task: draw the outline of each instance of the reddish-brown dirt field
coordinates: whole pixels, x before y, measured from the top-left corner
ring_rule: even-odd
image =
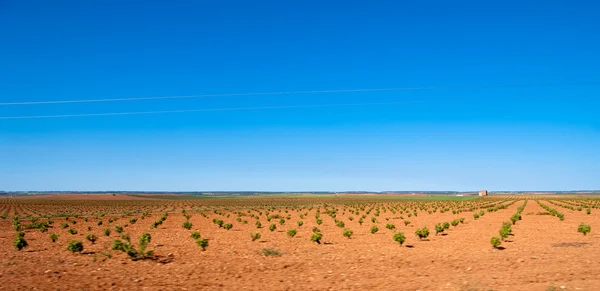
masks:
[[[108,194],[49,194],[47,195],[40,195],[24,196],[12,199],[34,199],[57,200],[96,200],[100,201],[105,200],[115,200],[119,201],[124,200],[139,200],[152,199],[154,195],[134,195],[114,194],[116,195]]]
[[[364,193],[365,194],[359,193],[355,194],[353,193],[346,193],[342,194],[337,194],[335,195],[339,197],[350,196],[380,196],[378,197],[385,196],[396,196],[400,197],[413,196],[419,196],[417,197],[428,196],[425,194],[414,193],[410,194],[396,194],[392,193],[388,194],[384,194]]]
[[[206,211],[206,218],[196,211],[188,211],[193,227],[188,231],[181,226],[185,220],[180,208],[170,213],[164,223],[151,230],[150,225],[160,217],[161,213],[154,213],[132,225],[128,222],[131,217],[140,218],[141,214],[119,217],[116,222],[108,223],[109,215],[100,218],[104,225],[97,226],[97,218],[90,217],[87,223],[80,216],[75,224],[69,223],[79,234],[71,235],[59,225],[67,220],[57,217],[48,232],[42,233],[36,229],[25,230],[25,238],[30,246],[20,251],[12,246],[16,234],[10,218],[0,221],[0,290],[119,290],[123,289],[166,290],[455,290],[600,290],[600,210],[592,208],[592,213],[561,208],[540,198],[541,202],[565,214],[564,222],[554,216],[537,214],[545,211],[533,200],[529,200],[519,221],[512,227],[514,235],[502,243],[504,250],[494,249],[490,243],[490,237],[498,235],[498,230],[525,201],[519,200],[505,209],[487,213],[476,221],[471,211],[458,214],[420,211],[417,217],[403,217],[412,223],[406,227],[399,215],[381,211],[377,223],[379,232],[370,234],[372,211],[360,226],[357,215],[342,211],[343,205],[338,205],[337,219],[345,222],[345,227],[354,231],[350,240],[342,235],[342,228],[336,226],[333,218],[326,214],[321,206],[322,225],[316,225],[315,209],[284,212],[285,207],[275,207],[271,214],[291,215],[291,219],[281,226],[276,218],[268,222],[263,214],[260,218],[263,227],[257,230],[254,217],[242,216],[249,224],[238,223],[232,206],[220,206],[225,216]],[[152,239],[149,248],[154,250],[157,259],[132,261],[124,253],[110,250],[112,241],[119,238],[114,225],[126,225],[124,233],[129,233],[135,246],[142,232],[150,232]],[[434,224],[463,216],[466,222],[450,228],[445,235],[435,235]],[[386,223],[394,223],[397,231],[404,232],[407,239],[403,246],[392,240],[394,231],[385,228]],[[84,242],[84,253],[72,253],[67,250],[67,242],[73,238]],[[191,231],[197,231],[210,241],[204,252],[190,236]],[[315,225],[323,232],[323,244],[311,242],[311,230]],[[414,230],[426,225],[431,233],[427,240],[418,240]],[[214,217],[233,224],[231,231],[220,228],[212,222]],[[592,232],[586,236],[576,231],[581,221],[592,226]],[[265,248],[280,250],[281,256],[262,256]],[[84,239],[87,233],[95,233],[99,238],[94,245]],[[263,236],[255,242],[250,239],[250,232],[260,232]],[[293,238],[286,235],[286,229],[298,229],[298,234]],[[56,233],[60,236],[57,242],[51,243],[48,233]],[[305,213],[304,225],[298,228],[299,214]],[[113,229],[108,238],[101,232],[107,228]],[[272,232],[267,227],[273,222],[278,228]],[[403,201],[382,200],[382,205]],[[110,259],[102,253],[112,254]]]

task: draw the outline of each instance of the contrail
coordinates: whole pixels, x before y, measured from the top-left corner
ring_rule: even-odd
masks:
[[[0,103],[0,106],[23,105],[65,104],[72,103],[89,103],[112,102],[139,101],[177,99],[207,98],[216,97],[232,97],[255,96],[280,95],[296,95],[319,94],[348,93],[375,92],[406,91],[457,89],[483,89],[506,88],[544,87],[575,86],[583,86],[600,85],[600,81],[594,81],[592,82],[566,83],[530,84],[496,85],[470,86],[446,86],[424,87],[383,88],[364,89],[330,90],[292,91],[272,92],[244,93],[216,94],[177,96],[138,97],[128,98],[98,99],[65,100],[45,101],[36,101],[8,102]]]
[[[55,118],[82,117],[116,116],[131,115],[141,115],[162,114],[181,113],[204,112],[231,111],[244,111],[259,110],[282,109],[309,108],[328,107],[351,107],[362,106],[385,105],[427,103],[423,101],[408,101],[406,102],[395,102],[373,103],[362,103],[340,104],[301,105],[283,106],[246,107],[230,108],[199,109],[195,110],[180,110],[158,111],[123,112],[105,113],[76,114],[54,115],[23,116],[5,117],[0,117],[1,120],[14,119],[32,119]]]

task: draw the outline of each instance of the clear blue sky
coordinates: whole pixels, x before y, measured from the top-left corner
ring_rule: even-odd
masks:
[[[414,91],[226,97],[174,100],[42,105],[0,106],[0,117],[192,109],[383,102],[419,101],[423,103],[345,107],[309,108],[45,119],[0,119],[0,190],[422,190],[547,190],[600,189],[600,85],[479,89],[469,88]],[[70,1],[7,1],[0,1],[0,102],[40,101],[259,92],[408,87],[509,85],[514,84],[559,84],[600,81],[599,1],[446,1],[380,1],[367,3],[363,1],[176,1]]]

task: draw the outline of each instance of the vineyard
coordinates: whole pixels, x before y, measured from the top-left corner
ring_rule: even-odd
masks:
[[[378,288],[384,290],[593,290],[600,285],[600,250],[598,230],[600,226],[600,199],[593,196],[545,195],[436,197],[422,196],[315,195],[203,198],[176,195],[165,200],[159,196],[96,195],[71,199],[39,198],[0,198],[0,283],[15,289],[52,289],[58,282],[73,289],[150,288],[160,289],[185,288],[214,290],[249,289],[305,290]]]

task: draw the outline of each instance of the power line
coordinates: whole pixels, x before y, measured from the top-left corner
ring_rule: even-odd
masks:
[[[246,107],[232,108],[197,109],[195,110],[180,110],[158,111],[123,112],[105,113],[76,114],[56,115],[21,116],[9,117],[11,116],[0,117],[1,120],[16,119],[33,119],[56,118],[81,117],[117,116],[132,115],[168,114],[173,113],[211,112],[224,111],[243,111],[260,110],[283,109],[311,108],[328,107],[353,107],[364,106],[387,105],[409,104],[426,103],[423,101],[407,101],[405,102],[392,102],[370,103],[360,103],[338,104],[301,105],[281,106]]]
[[[125,98],[101,99],[60,100],[50,101],[36,101],[8,102],[0,103],[0,106],[29,105],[42,105],[57,104],[80,103],[120,102],[129,101],[142,101],[155,100],[178,99],[206,98],[215,97],[234,97],[255,96],[278,95],[292,95],[315,94],[340,93],[386,92],[395,91],[439,90],[446,89],[483,89],[506,88],[548,87],[583,86],[587,86],[600,85],[600,81],[593,81],[591,82],[563,83],[531,84],[495,85],[471,86],[447,86],[425,87],[384,88],[362,89],[322,90],[300,91],[267,92],[249,93],[210,94],[198,95],[176,96],[141,97]]]

